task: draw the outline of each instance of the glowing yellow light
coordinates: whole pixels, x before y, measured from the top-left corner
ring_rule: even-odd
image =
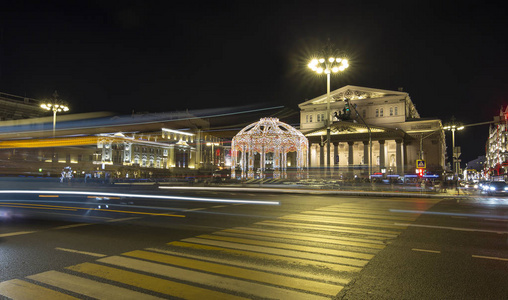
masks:
[[[325,59],[324,58],[320,58],[319,61],[319,63],[324,63],[325,61]]]
[[[317,68],[316,72],[319,74],[323,73],[323,68],[319,67],[320,68]]]
[[[342,59],[340,58],[336,58],[336,62],[339,63],[340,63]]]
[[[325,75],[326,74],[330,74],[331,73],[329,69],[328,68],[324,70]]]
[[[348,60],[346,59],[342,59],[342,63],[343,65],[347,65],[348,64]]]
[[[332,72],[337,73],[339,70],[339,68],[337,67],[333,67],[332,70]]]
[[[339,69],[339,71],[342,71],[346,68],[344,66],[340,66]]]
[[[331,57],[328,59],[330,63],[333,63],[335,60],[335,58]]]

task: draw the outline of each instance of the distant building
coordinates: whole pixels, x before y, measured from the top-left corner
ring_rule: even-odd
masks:
[[[483,179],[483,173],[485,166],[486,160],[486,156],[477,156],[479,157],[475,159],[466,163],[466,167],[464,171],[464,179],[468,181],[475,181]]]
[[[422,158],[426,163],[426,169],[429,173],[441,174],[445,166],[445,138],[441,119],[422,119],[407,92],[385,90],[354,86],[349,85],[330,92],[330,117],[333,121],[331,128],[330,164],[334,173],[362,176],[368,176],[369,160],[372,156],[373,173],[379,173],[387,175],[400,176],[407,174],[415,174],[416,161]],[[310,166],[314,168],[325,168],[327,153],[326,144],[327,130],[326,125],[327,95],[325,94],[300,104],[300,129],[309,140]],[[347,121],[337,120],[335,113],[345,111],[345,99],[349,99],[351,104],[351,119]],[[368,144],[371,139],[373,144]]]
[[[9,94],[0,92],[0,121],[7,120],[11,120],[31,118],[43,116],[48,111],[43,111],[40,107],[39,101],[35,99],[19,96]]]
[[[486,158],[484,171],[487,178],[500,178],[507,179],[508,171],[508,126],[507,121],[508,107],[504,109],[501,107],[499,115],[494,117],[494,123],[490,126],[488,139],[486,143]]]
[[[207,133],[208,121],[184,113],[168,113],[115,116],[109,113],[63,114],[58,117],[56,135],[52,137],[52,117],[4,121],[0,122],[0,162],[2,166],[0,173],[5,174],[35,175],[54,176],[59,174],[63,168],[70,166],[77,176],[91,174],[95,177],[135,178],[164,177],[174,175],[194,174],[199,170],[211,172],[225,166],[225,151],[222,140]]]

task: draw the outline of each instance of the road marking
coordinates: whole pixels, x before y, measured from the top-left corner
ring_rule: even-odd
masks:
[[[395,231],[383,230],[360,228],[349,227],[343,226],[335,226],[319,224],[311,224],[301,223],[286,221],[272,221],[268,220],[266,221],[259,222],[255,224],[257,225],[272,226],[277,227],[307,229],[323,231],[335,232],[346,233],[354,233],[366,235],[377,236],[381,239],[392,238],[396,238],[400,232]]]
[[[165,250],[153,248],[146,248],[145,250],[194,259],[227,265],[237,266],[238,267],[263,271],[273,273],[278,273],[298,278],[311,279],[317,281],[332,283],[340,285],[345,285],[349,283],[351,279],[346,276],[339,277],[339,274],[332,275],[316,272],[312,270],[305,270],[311,268],[303,268],[296,270],[288,268],[282,268],[269,264],[260,264],[242,260],[233,256],[225,258],[220,258],[215,256],[211,257],[189,254],[188,251],[182,252],[173,251],[165,249]]]
[[[315,253],[345,257],[368,260],[372,259],[375,255],[349,251],[345,251],[318,247],[302,246],[298,245],[288,244],[277,242],[273,242],[232,237],[211,235],[200,235],[195,238],[199,239],[203,239],[221,241],[250,245],[280,249],[295,250],[295,251]]]
[[[318,211],[304,211],[299,214],[304,214],[319,215],[329,217],[334,217],[332,216],[351,218],[371,219],[378,220],[378,219],[385,220],[413,221],[417,218],[409,217],[405,217],[386,215],[380,215],[364,213],[352,213],[348,212],[344,213],[340,212]]]
[[[380,221],[358,220],[354,220],[349,218],[337,218],[318,216],[310,216],[298,214],[294,214],[280,217],[279,219],[287,220],[300,221],[306,221],[323,223],[336,224],[360,225],[373,227],[380,228],[378,227],[387,228],[398,228],[388,221],[384,222]]]
[[[133,220],[142,218],[140,217],[127,217],[129,218],[125,218],[113,219],[106,221],[108,222],[119,222]]]
[[[327,207],[317,208],[316,211],[332,212],[345,213],[368,213],[374,215],[383,215],[396,216],[400,216],[400,213],[392,212],[390,212],[390,209],[373,209],[362,207],[353,208],[353,207],[334,206],[331,206]],[[417,217],[421,214],[413,213],[414,214],[407,213],[407,215]]]
[[[133,300],[144,299],[162,299],[157,297],[108,284],[56,271],[49,271],[41,273],[26,277],[28,278],[37,281],[63,289],[97,299],[116,299],[120,300],[127,299]],[[33,299],[39,299],[37,296]]]
[[[493,260],[508,261],[508,258],[492,257],[488,256],[472,255],[472,257],[477,258],[491,259]]]
[[[195,208],[193,209],[188,209],[184,211],[195,211],[204,210],[207,208]]]
[[[378,241],[374,241],[372,244],[364,241],[358,241],[358,239],[351,238],[333,237],[316,236],[311,234],[304,234],[288,232],[273,232],[250,230],[246,228],[243,229],[235,228],[233,229],[228,229],[213,233],[217,235],[225,235],[239,237],[280,239],[280,238],[289,239],[302,242],[313,242],[333,244],[341,246],[349,246],[376,249],[384,249],[385,245]]]
[[[20,235],[28,234],[38,232],[36,231],[22,231],[18,232],[6,233],[0,234],[0,238],[5,237]]]
[[[46,197],[51,198],[57,198],[60,196],[58,195],[39,195],[39,197],[44,198]]]
[[[50,205],[25,204],[17,203],[1,203],[0,206],[3,207],[17,208],[34,209],[38,209],[57,210],[78,211],[74,208],[64,208],[56,206],[45,207]]]
[[[441,253],[441,251],[431,250],[421,249],[415,248],[410,249],[414,251],[424,252],[435,253],[439,253],[437,254]]]
[[[289,257],[300,258],[324,262],[332,260],[336,263],[346,265],[361,267],[365,266],[368,262],[366,257],[372,257],[374,255],[357,253],[358,256],[363,256],[363,260],[357,257],[351,257],[356,253],[351,253],[351,256],[347,257],[337,257],[339,256],[331,257],[330,255],[320,254],[324,249],[313,247],[308,247],[307,252],[291,249],[291,247],[286,247],[290,249],[281,249],[256,245],[250,245],[224,241],[220,241],[208,239],[196,238],[182,239],[183,242],[187,242],[212,246],[222,247],[226,248],[244,250]],[[280,244],[282,246],[286,245]]]
[[[97,257],[103,257],[107,256],[107,255],[96,253],[82,251],[70,249],[57,247],[54,249],[57,250],[74,253],[86,255]]]
[[[212,206],[212,208],[221,208],[226,207],[228,206],[222,205],[218,205],[216,206]]]
[[[55,300],[64,300],[79,299],[62,293],[60,293],[47,288],[43,287],[21,280],[17,279],[13,279],[8,281],[0,282],[0,294],[11,299],[26,299]]]
[[[79,224],[74,224],[61,226],[52,228],[54,230],[67,229],[72,228],[86,226],[93,225],[95,224],[87,223],[81,223]]]
[[[132,214],[137,214],[157,216],[180,217],[185,217],[184,215],[180,215],[161,213],[154,213],[135,211],[129,211],[117,210],[109,209],[80,207],[60,206],[49,205],[33,204],[8,203],[7,203],[2,203],[2,205],[8,204],[11,205],[21,205],[19,206],[8,206],[11,207],[19,207],[36,209],[69,210],[78,211],[76,210],[99,211],[114,212]],[[30,206],[37,206],[35,207],[27,207]]]
[[[508,220],[498,219],[487,218],[489,219],[485,219],[483,220],[492,221],[507,222],[508,222]]]
[[[184,299],[195,299],[199,300],[203,299],[203,295],[206,295],[206,299],[215,299],[219,300],[226,299],[243,299],[243,298],[228,294],[180,283],[155,277],[101,265],[90,263],[83,263],[78,265],[67,267],[67,269],[78,272],[122,283],[144,289],[153,291],[167,295]],[[122,266],[132,269],[141,267],[132,259],[122,258],[113,256],[106,259],[99,259],[100,262],[119,265],[129,260],[127,265]],[[120,292],[117,296],[119,299],[123,299],[123,296]],[[154,274],[154,270],[150,269],[145,271]],[[144,295],[137,299],[144,299]],[[156,265],[152,263],[151,266]],[[141,263],[147,263],[139,261]]]
[[[491,230],[473,229],[468,228],[448,227],[442,226],[426,225],[410,224],[406,224],[394,223],[394,225],[403,226],[419,227],[426,228],[444,229],[460,231],[473,232],[495,233],[500,234],[508,234],[508,231],[495,231]]]
[[[344,287],[331,284],[296,278],[291,278],[291,280],[286,276],[231,266],[180,257],[169,255],[138,250],[121,254],[123,255],[146,260],[197,270],[204,272],[234,277],[245,280],[254,281],[295,289],[332,296],[335,296]]]
[[[263,253],[252,251],[220,247],[208,245],[197,244],[185,242],[176,241],[174,242],[168,243],[168,245],[185,248],[189,248],[201,250],[205,250],[218,251],[223,253],[246,256],[261,259],[276,261],[282,261],[305,266],[315,266],[327,268],[333,271],[340,272],[359,272],[362,268],[340,264],[333,262],[329,262],[329,258],[325,262],[313,260],[307,255],[303,256],[303,258],[291,257],[279,254]]]

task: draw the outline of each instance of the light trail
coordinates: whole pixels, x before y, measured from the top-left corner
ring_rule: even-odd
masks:
[[[243,200],[218,199],[197,197],[172,196],[141,194],[116,193],[98,192],[72,191],[66,191],[50,190],[46,191],[42,190],[1,190],[0,194],[49,194],[53,195],[57,194],[64,195],[75,195],[94,196],[117,197],[144,198],[170,200],[192,201],[203,202],[207,202],[228,203],[232,204],[237,203],[247,204],[268,205],[280,205],[280,202],[276,201]]]

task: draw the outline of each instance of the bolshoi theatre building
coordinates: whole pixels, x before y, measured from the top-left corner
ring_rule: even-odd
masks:
[[[308,139],[308,165],[311,171],[328,170],[333,174],[349,176],[368,177],[369,171],[373,174],[384,176],[394,176],[414,175],[417,162],[424,165],[428,174],[441,174],[445,168],[445,156],[446,150],[445,137],[441,120],[421,117],[418,112],[408,93],[401,91],[393,91],[348,85],[330,92],[330,98],[325,94],[299,104],[300,112],[300,130]],[[344,118],[342,113],[350,108],[350,117]],[[327,113],[331,120],[328,135]]]

